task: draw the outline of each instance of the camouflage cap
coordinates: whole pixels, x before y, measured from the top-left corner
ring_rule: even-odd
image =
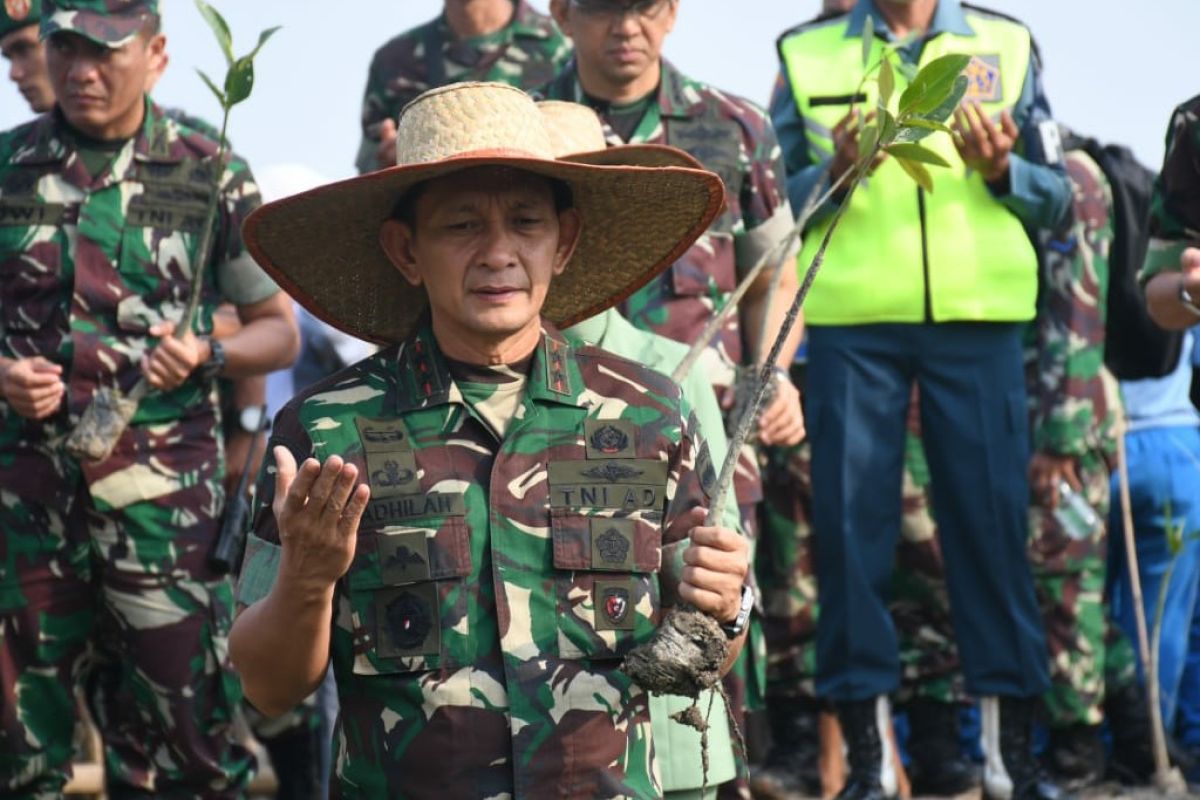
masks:
[[[39,23],[41,15],[41,0],[4,0],[0,10],[0,38],[15,30]]]
[[[112,48],[118,48],[132,41],[149,21],[158,15],[158,0],[44,0],[44,13],[42,17],[40,35],[44,39],[56,33],[65,31],[81,35],[101,45]]]

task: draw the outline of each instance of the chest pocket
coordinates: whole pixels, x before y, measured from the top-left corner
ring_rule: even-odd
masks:
[[[58,227],[67,221],[68,209],[61,204],[41,203],[32,195],[8,197],[0,200],[0,312],[5,332],[21,334],[45,329],[55,313],[61,310],[67,297],[62,271],[60,238],[57,234]]]
[[[158,321],[178,319],[188,298],[192,276],[207,209],[208,189],[202,169],[193,175],[185,165],[161,176],[143,178],[143,192],[132,197],[128,203],[118,265],[123,284],[129,293],[118,305],[117,316],[120,327],[127,332],[143,332]]]
[[[669,272],[673,294],[679,298],[731,293],[737,284],[732,237],[743,184],[741,157],[742,140],[740,127],[732,120],[704,118],[669,120],[667,124],[667,140],[670,145],[684,150],[721,178],[726,190],[726,206],[704,235],[683,257],[673,264]]]
[[[464,648],[449,647],[449,636],[468,636],[468,595],[462,579],[471,573],[472,562],[468,528],[464,517],[452,516],[432,520],[405,520],[404,525],[388,525],[378,530],[360,532],[354,561],[345,579],[346,593],[354,652],[353,673],[368,675],[405,673],[464,666],[451,654]]]
[[[662,558],[662,510],[664,506],[667,463],[634,458],[551,463],[551,529],[558,611],[558,642],[560,658],[617,659],[650,636],[661,618],[661,601],[658,577]]]

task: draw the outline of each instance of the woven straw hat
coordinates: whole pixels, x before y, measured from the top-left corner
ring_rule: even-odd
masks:
[[[719,177],[707,171],[676,167],[602,166],[558,159],[537,105],[522,91],[497,83],[462,83],[428,91],[404,108],[397,125],[397,167],[321,187],[262,206],[247,219],[242,233],[251,254],[278,283],[314,315],[351,335],[381,344],[404,340],[427,307],[426,291],[407,282],[388,259],[379,244],[380,229],[404,193],[418,183],[472,167],[505,165],[568,183],[583,222],[579,242],[563,273],[553,279],[541,314],[557,325],[567,326],[619,303],[681,256],[719,213],[725,195]]]
[[[667,145],[645,144],[608,146],[601,119],[591,108],[575,102],[554,100],[544,100],[537,103],[551,141],[551,146],[560,159],[577,163],[614,166],[673,167],[704,169],[701,163],[685,151]]]

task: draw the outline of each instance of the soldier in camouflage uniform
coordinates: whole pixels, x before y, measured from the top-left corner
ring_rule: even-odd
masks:
[[[596,109],[608,126],[610,144],[658,143],[682,148],[723,178],[726,188],[727,209],[708,232],[666,272],[621,304],[621,312],[636,326],[691,345],[715,313],[723,307],[742,276],[791,228],[792,218],[783,183],[783,165],[771,125],[764,112],[746,100],[686,77],[661,56],[661,47],[677,16],[678,0],[630,3],[625,0],[553,0],[550,7],[556,22],[574,40],[576,56],[541,93],[550,98],[584,103]],[[733,410],[733,389],[739,367],[751,365],[768,350],[796,288],[796,276],[786,269],[777,295],[769,300],[770,270],[764,270],[694,368],[709,377],[727,412]],[[775,398],[760,419],[760,440],[766,444],[794,445],[804,434],[798,394],[785,373],[802,332],[798,324],[780,356]],[[756,625],[747,657],[726,684],[738,707],[760,707],[765,675],[765,649]],[[757,505],[763,498],[756,448],[748,442],[740,460],[734,483],[744,528],[752,537],[757,528]],[[624,61],[611,55],[622,47],[639,54]],[[731,432],[732,413],[725,420]]]
[[[1105,764],[1097,727],[1103,721],[1106,675],[1128,673],[1125,664],[1105,665],[1113,634],[1103,602],[1107,530],[1101,525],[1076,538],[1066,532],[1054,514],[1061,482],[1069,484],[1105,519],[1108,507],[1108,479],[1115,455],[1115,425],[1120,408],[1115,381],[1103,365],[1105,295],[1107,291],[1112,202],[1107,180],[1093,160],[1080,150],[1067,153],[1066,165],[1074,191],[1074,211],[1058,230],[1044,234],[1042,284],[1037,317],[1025,334],[1025,359],[1034,450],[1030,476],[1036,499],[1030,510],[1030,556],[1051,655],[1051,688],[1044,697],[1051,737],[1045,761],[1056,777],[1066,783],[1085,784],[1101,778]],[[912,657],[921,659],[921,668],[904,674],[917,698],[948,701],[962,696],[956,676],[957,658],[947,613],[948,601],[941,580],[942,562],[931,534],[926,547],[903,548],[896,583],[898,601],[893,607],[897,625]],[[907,460],[911,477],[919,475],[923,456],[919,439],[910,438]],[[1117,637],[1114,649],[1119,660],[1126,661],[1132,650]],[[904,551],[921,562],[907,562]]]
[[[343,182],[265,208],[247,223],[247,241],[269,270],[285,276],[299,301],[351,334],[393,344],[301,393],[279,414],[239,589],[244,604],[230,641],[249,697],[266,712],[284,710],[314,686],[331,656],[340,696],[338,779],[342,797],[657,797],[661,793],[644,691],[617,670],[622,656],[652,633],[665,603],[686,599],[725,623],[747,608],[748,545],[735,531],[699,524],[714,473],[708,451],[674,384],[659,374],[593,347],[571,347],[541,310],[564,324],[607,307],[662,268],[708,226],[720,206],[721,188],[715,176],[698,170],[579,166],[557,161],[534,104],[521,92],[497,83],[436,89],[408,106],[398,123],[398,168],[357,182]],[[337,259],[351,274],[333,283],[321,268]],[[441,124],[468,114],[478,123],[468,128]],[[496,156],[497,146],[526,158]]]
[[[232,740],[230,724],[241,694],[227,666],[225,637],[232,611],[232,588],[205,565],[223,503],[222,464],[214,381],[215,374],[252,374],[284,366],[297,340],[286,299],[256,267],[240,243],[240,222],[258,200],[247,165],[236,160],[224,168],[215,245],[206,273],[198,334],[170,335],[185,304],[209,191],[215,142],[165,118],[142,92],[163,46],[155,3],[126,0],[45,2],[42,31],[57,102],[54,112],[0,136],[0,381],[0,675],[5,676],[0,718],[0,791],[11,797],[56,797],[68,775],[76,714],[73,693],[81,681],[104,736],[111,795],[236,797],[249,775],[251,757]],[[129,390],[144,374],[152,389],[106,461],[81,462],[65,454],[64,441],[100,385]],[[222,296],[238,304],[245,331],[216,348],[206,338],[213,309]]]
[[[548,81],[569,56],[571,46],[548,17],[532,9],[526,0],[446,0],[443,15],[392,39],[375,53],[369,70],[361,120],[363,135],[355,165],[361,174],[394,164],[395,121],[402,108],[424,91],[458,81],[500,81],[529,91]]]
[[[0,55],[10,64],[9,77],[34,112],[42,113],[53,107],[54,95],[46,68],[42,46],[38,33],[41,11],[41,0],[7,0],[0,9]]]

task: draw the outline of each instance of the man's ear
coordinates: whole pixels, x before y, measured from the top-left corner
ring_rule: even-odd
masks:
[[[379,243],[385,254],[395,267],[408,282],[414,286],[421,286],[422,280],[413,251],[414,233],[407,223],[396,220],[387,220],[382,225],[379,235]]]
[[[582,220],[579,211],[573,207],[559,213],[559,229],[558,244],[556,248],[553,275],[561,275],[573,255],[581,237],[582,227]]]
[[[563,34],[569,37],[572,36],[568,14],[568,0],[550,0],[549,7],[550,14]]]

